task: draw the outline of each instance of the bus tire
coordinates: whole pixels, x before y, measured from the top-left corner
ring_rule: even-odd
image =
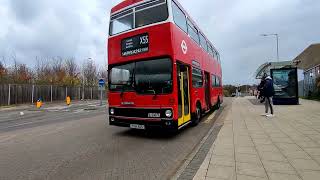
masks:
[[[193,126],[197,126],[199,123],[200,122],[202,113],[201,112],[201,105],[198,103],[197,102],[196,111],[194,114],[194,116],[193,116],[191,125]]]

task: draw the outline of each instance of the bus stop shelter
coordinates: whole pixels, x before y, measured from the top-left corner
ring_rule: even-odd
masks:
[[[275,69],[288,68],[294,67],[296,65],[291,61],[282,61],[280,62],[267,62],[263,64],[256,70],[255,77],[256,79],[260,79],[262,78],[264,74],[271,75],[270,72],[271,69]]]
[[[283,61],[281,62],[267,62],[261,65],[257,70],[255,74],[255,78],[258,79],[262,79],[265,73],[266,74],[272,77],[275,91],[275,95],[273,97],[273,103],[277,105],[289,104],[296,105],[294,104],[299,104],[298,89],[298,76],[297,69],[294,62],[292,61]]]

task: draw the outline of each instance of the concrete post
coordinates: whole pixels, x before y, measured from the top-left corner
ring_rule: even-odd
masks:
[[[82,100],[86,99],[85,98],[85,88],[83,84],[82,96]]]
[[[102,98],[103,92],[101,88],[100,90],[100,105],[101,107],[103,103],[102,102]]]
[[[11,98],[11,84],[9,84],[8,87],[8,106],[10,106]]]
[[[91,86],[91,101],[93,98],[93,88]]]
[[[51,84],[50,89],[51,102],[53,102],[53,86]]]
[[[79,86],[78,90],[79,100],[81,100],[81,88]]]
[[[34,104],[34,87],[36,86],[32,85],[32,104]]]

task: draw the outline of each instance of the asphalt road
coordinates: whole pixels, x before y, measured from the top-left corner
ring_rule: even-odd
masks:
[[[100,179],[167,179],[172,176],[212,126],[214,122],[213,115],[208,115],[197,127],[187,128],[183,130],[174,137],[158,131],[147,133],[143,131],[131,130],[127,128],[114,127],[107,124],[107,115],[106,108],[97,106],[97,104],[84,104],[66,108],[65,106],[57,106],[39,110],[29,109],[23,110],[24,116],[19,115],[21,110],[0,111],[0,180],[39,179],[52,179],[56,180],[69,179],[79,180]],[[223,106],[228,106],[231,100],[226,100]]]

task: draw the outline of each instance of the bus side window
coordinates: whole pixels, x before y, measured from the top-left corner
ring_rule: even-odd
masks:
[[[186,17],[182,10],[177,6],[175,2],[172,3],[173,16],[175,24],[179,27],[186,33],[188,32],[187,26],[187,22]]]
[[[215,83],[216,79],[215,81],[215,75],[211,75],[212,79],[211,86],[214,87],[215,87]]]
[[[193,40],[199,45],[200,45],[200,40],[198,31],[191,21],[189,19],[188,22],[188,33]]]
[[[213,50],[211,45],[209,43],[209,49],[208,47],[209,51],[209,53],[213,58],[214,56]]]
[[[204,36],[200,33],[200,43],[202,48],[206,51],[208,51],[207,41],[206,40]]]
[[[217,75],[216,78],[216,87],[220,87],[220,79]]]
[[[194,68],[192,70],[192,81],[193,87],[198,88],[203,86],[203,78],[202,71],[200,69]]]

